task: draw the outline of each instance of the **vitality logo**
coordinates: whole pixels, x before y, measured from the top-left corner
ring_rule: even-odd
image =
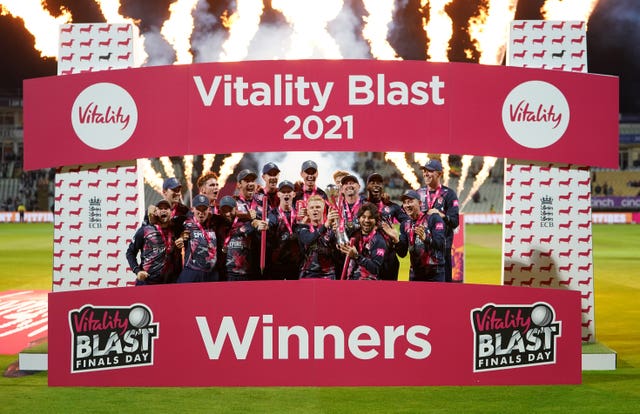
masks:
[[[138,113],[136,103],[128,92],[118,85],[111,83],[97,83],[86,88],[77,97],[72,107],[71,118],[73,129],[80,140],[92,148],[100,150],[109,150],[119,147],[129,140],[137,127]]]
[[[159,323],[153,323],[152,311],[145,305],[141,304],[136,304],[129,307],[95,307],[87,305],[69,312],[69,321],[71,332],[72,346],[71,373],[153,365],[153,348],[154,340],[159,336]]]
[[[561,322],[555,320],[554,310],[550,305],[541,302],[531,305],[511,305],[499,306],[492,304],[488,304],[479,309],[473,309],[471,313],[471,321],[474,331],[474,372],[515,368],[520,367],[555,363],[556,357],[556,338],[561,336]]]

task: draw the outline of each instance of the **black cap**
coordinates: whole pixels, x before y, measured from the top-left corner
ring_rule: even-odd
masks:
[[[276,164],[272,162],[269,162],[265,164],[262,169],[262,174],[265,174],[272,170],[276,170],[279,173],[281,171]]]
[[[375,180],[383,182],[384,180],[381,174],[377,173],[373,173],[369,175],[367,179],[367,183],[368,183]]]
[[[160,207],[161,204],[165,204],[169,207],[171,206],[170,202],[168,200],[164,199],[161,199],[155,203],[156,208],[157,207]]]
[[[306,160],[308,161],[303,162],[301,167],[301,171],[305,171],[309,169],[313,169],[316,171],[318,170],[318,166],[317,165],[314,161],[310,160]]]
[[[174,177],[166,178],[163,184],[163,190],[172,189],[179,188],[177,187],[182,187],[182,185],[178,180],[178,179]]]
[[[354,175],[350,174],[343,177],[342,176],[340,183],[344,185],[345,183],[349,181],[353,181],[357,183],[359,182],[358,178]]]
[[[287,187],[291,188],[291,190],[294,190],[295,188],[293,183],[287,180],[284,180],[278,184],[278,190],[282,190],[282,188]]]
[[[226,206],[234,208],[238,205],[237,204],[234,198],[230,196],[225,196],[223,197],[222,197],[219,203],[219,207],[221,208]]]
[[[253,177],[254,181],[257,178],[257,174],[253,171],[249,169],[242,169],[237,175],[237,181],[245,180],[248,178]]]
[[[401,197],[401,200],[404,200],[408,198],[419,200],[420,200],[420,195],[414,190],[408,190],[404,192]]]
[[[444,170],[440,161],[435,159],[431,159],[421,168],[430,171],[436,171],[441,172]]]
[[[208,198],[205,196],[201,194],[199,194],[194,197],[192,201],[192,207],[209,206],[210,203]]]

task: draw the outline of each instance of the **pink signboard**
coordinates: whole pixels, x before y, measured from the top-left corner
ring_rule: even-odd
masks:
[[[369,60],[316,61],[315,60],[195,64],[116,70],[28,80],[24,84],[25,148],[25,167],[29,169],[171,155],[259,151],[392,151],[472,154],[615,168],[618,162],[618,78],[609,76],[521,68],[458,63],[435,63],[416,61],[389,62]],[[595,130],[600,144],[598,152],[583,143],[591,141]]]
[[[573,384],[581,383],[580,294],[574,291],[516,287],[431,283],[306,281],[216,283],[152,286],[51,293],[49,299],[49,357],[49,385],[58,386],[323,386]]]

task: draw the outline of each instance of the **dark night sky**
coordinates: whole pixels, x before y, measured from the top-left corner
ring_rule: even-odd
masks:
[[[620,76],[620,109],[622,113],[640,115],[640,23],[640,0],[600,0],[590,19],[587,40],[589,73],[595,73]],[[0,57],[0,89],[17,89],[21,87],[22,80],[35,77],[55,75],[57,63],[54,59],[42,59],[33,47],[34,39],[24,27],[21,20],[8,16],[0,16]],[[405,0],[403,8],[396,10],[394,19],[395,27],[390,33],[389,41],[403,59],[424,59],[425,40],[421,25],[420,16],[416,11],[420,0]],[[169,14],[168,6],[173,0],[122,0],[121,14],[141,20],[140,27],[143,32],[160,27]],[[99,22],[104,20],[96,3],[84,0],[48,0],[48,5],[53,14],[62,4],[71,11],[75,23]],[[450,5],[447,11],[462,22],[475,12],[484,0],[457,0]],[[540,9],[545,0],[520,0],[515,19],[540,19]],[[469,42],[469,37],[464,33],[457,33],[452,37],[450,61],[465,61],[461,51]],[[212,13],[218,15],[232,4],[233,0],[208,0]],[[269,10],[270,0],[264,0],[267,8],[263,18],[273,21],[283,21],[276,11]],[[363,10],[360,0],[345,0],[358,13]]]

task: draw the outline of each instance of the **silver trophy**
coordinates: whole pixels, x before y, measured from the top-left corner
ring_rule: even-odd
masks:
[[[329,207],[334,209],[338,211],[339,215],[337,230],[335,231],[336,235],[336,240],[338,245],[349,244],[349,239],[346,233],[345,228],[345,222],[342,209],[342,195],[340,191],[340,187],[334,184],[330,184],[326,187],[325,191],[327,195]]]

